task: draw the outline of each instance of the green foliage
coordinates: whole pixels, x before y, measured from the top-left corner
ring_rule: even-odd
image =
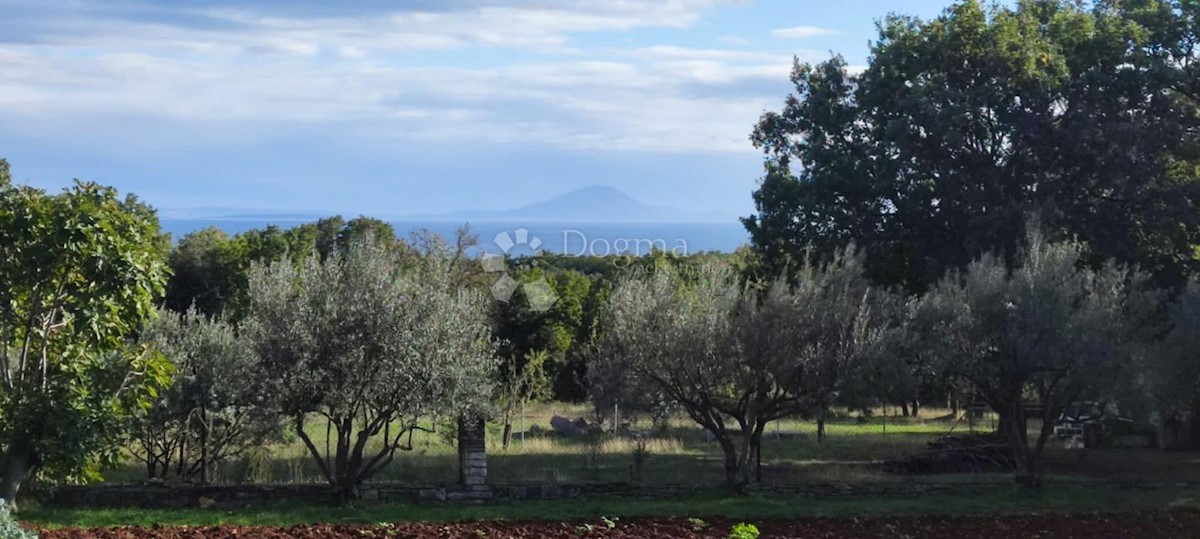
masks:
[[[393,251],[362,242],[322,260],[314,256],[298,264],[286,259],[267,265],[255,264],[249,272],[250,311],[241,328],[259,358],[259,369],[272,374],[262,380],[262,391],[290,422],[327,480],[343,494],[353,496],[361,483],[392,461],[398,451],[411,449],[411,434],[422,418],[450,418],[487,412],[496,367],[495,348],[490,336],[485,299],[477,292],[461,288],[450,267],[458,260],[433,253],[424,256],[418,269],[404,266]],[[336,437],[334,450],[322,451],[305,427],[309,416],[325,418]]]
[[[8,505],[3,499],[0,499],[0,539],[38,539],[37,533],[23,528],[18,521],[14,518],[9,510]]]
[[[760,535],[759,531],[755,525],[746,523],[740,523],[733,526],[730,531],[729,539],[757,539]]]
[[[767,424],[790,415],[823,411],[835,404],[863,404],[891,382],[884,375],[897,369],[887,367],[897,356],[887,353],[897,334],[896,301],[890,294],[871,288],[862,275],[861,259],[851,252],[824,266],[806,265],[797,275],[800,284],[792,286],[779,279],[765,291],[739,285],[739,276],[727,265],[711,264],[688,274],[667,269],[649,275],[625,277],[614,287],[591,369],[605,391],[618,397],[640,393],[640,388],[652,387],[713,435],[725,454],[726,481],[733,487],[750,482],[751,462]]]
[[[1099,270],[1078,267],[1084,255],[1084,246],[1074,242],[1048,242],[1035,231],[1016,260],[1016,269],[990,254],[969,265],[961,275],[953,273],[933,288],[916,306],[913,326],[921,335],[929,354],[939,362],[940,370],[968,382],[999,415],[1001,433],[1007,437],[1017,463],[1018,480],[1039,486],[1042,475],[1041,452],[1058,417],[1069,404],[1082,400],[1105,400],[1121,383],[1132,379],[1131,346],[1143,339],[1142,328],[1145,277],[1107,264]],[[1042,426],[1031,448],[1023,403],[1031,400],[1042,407]]]
[[[165,297],[166,306],[181,314],[194,306],[204,315],[212,316],[220,314],[235,322],[244,317],[248,308],[247,287],[247,272],[253,263],[271,264],[287,257],[297,263],[315,255],[323,259],[335,253],[344,253],[354,243],[370,240],[374,245],[399,255],[408,249],[397,237],[391,225],[374,218],[360,217],[345,221],[341,216],[334,216],[284,230],[274,225],[247,231],[231,237],[212,227],[190,233],[182,238],[171,252],[170,263],[173,272]]]
[[[153,210],[130,195],[121,200],[114,189],[79,181],[57,196],[24,186],[0,185],[0,281],[5,285],[0,291],[0,442],[6,447],[4,497],[9,499],[31,470],[48,479],[84,479],[95,473],[92,463],[112,458],[121,423],[130,412],[146,403],[169,379],[172,365],[159,354],[128,339],[155,315],[153,301],[162,293],[167,279],[167,237],[161,233]]]
[[[781,111],[764,114],[750,139],[767,155],[766,174],[754,197],[758,213],[744,220],[760,258],[759,274],[774,275],[799,266],[809,250],[824,259],[852,240],[867,252],[872,279],[922,292],[948,271],[960,268],[987,252],[1010,262],[1022,243],[1027,216],[1039,213],[1047,231],[1086,242],[1085,262],[1097,266],[1110,259],[1138,265],[1168,284],[1179,285],[1198,266],[1193,249],[1200,241],[1200,100],[1193,49],[1198,28],[1193,3],[1154,0],[1078,2],[1067,0],[1022,1],[1012,6],[963,0],[928,22],[905,16],[888,16],[881,24],[866,70],[853,74],[840,56],[816,65],[796,63],[792,75],[795,90]]]
[[[205,482],[213,465],[275,440],[280,436],[280,419],[266,404],[260,391],[263,376],[249,346],[235,335],[233,326],[220,319],[210,319],[193,309],[182,315],[164,309],[141,336],[142,341],[152,344],[175,364],[176,374],[173,384],[159,395],[134,421],[135,448],[130,452],[146,465],[148,478],[176,476]]]
[[[1143,383],[1134,389],[1140,392],[1135,398],[1140,398],[1162,416],[1164,421],[1174,421],[1200,410],[1200,280],[1194,278],[1167,306],[1167,318],[1162,339],[1152,343],[1140,356],[1139,371]],[[1189,444],[1200,445],[1200,430],[1193,430]]]

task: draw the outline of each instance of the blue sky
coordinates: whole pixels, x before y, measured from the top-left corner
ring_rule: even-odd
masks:
[[[865,63],[876,20],[890,11],[934,17],[950,0],[441,0],[333,2],[312,0],[203,0],[195,2],[0,0],[0,156],[10,160],[16,180],[52,189],[67,185],[71,178],[93,179],[138,194],[170,216],[201,207],[393,216],[467,209],[503,209],[595,184],[610,185],[646,202],[739,215],[748,214],[761,160],[746,138],[759,114],[782,106],[792,57],[818,62],[836,51],[858,66]]]

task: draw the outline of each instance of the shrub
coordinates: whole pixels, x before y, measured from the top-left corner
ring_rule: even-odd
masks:
[[[756,539],[759,537],[760,533],[756,526],[752,524],[740,523],[733,526],[730,532],[729,539]]]
[[[19,523],[12,516],[5,500],[0,499],[0,539],[38,539],[37,534],[21,527]]]

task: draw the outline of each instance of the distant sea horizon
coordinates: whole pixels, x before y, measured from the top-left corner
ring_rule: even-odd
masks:
[[[654,249],[681,254],[694,254],[704,252],[733,252],[740,246],[749,242],[749,236],[743,225],[735,220],[726,222],[530,221],[506,220],[453,221],[440,220],[389,220],[399,237],[406,238],[415,230],[426,229],[452,241],[457,230],[465,224],[469,224],[471,232],[479,237],[479,247],[475,253],[521,255],[530,254],[534,251],[570,256],[624,254],[643,255]],[[230,235],[273,225],[285,230],[315,220],[301,218],[160,218],[163,230],[172,234],[173,243],[192,232],[214,226]]]

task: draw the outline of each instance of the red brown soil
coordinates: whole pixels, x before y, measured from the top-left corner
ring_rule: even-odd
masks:
[[[86,529],[66,528],[42,532],[42,539],[452,539],[671,539],[690,538],[721,539],[727,537],[734,520],[710,519],[708,529],[697,530],[686,519],[631,519],[618,521],[612,529],[601,522],[515,522],[493,521],[446,524],[404,523],[388,527],[373,525],[300,525],[284,527],[236,526]],[[939,538],[954,539],[965,538],[1089,538],[1200,538],[1200,512],[1173,511],[1169,512],[1135,512],[1119,514],[844,519],[813,519],[755,522],[765,539],[785,538],[826,539],[855,538]]]

